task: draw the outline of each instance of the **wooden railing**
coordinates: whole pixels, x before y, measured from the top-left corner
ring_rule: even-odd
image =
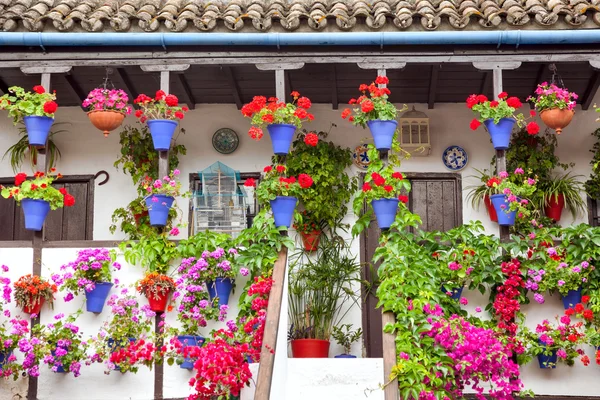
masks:
[[[384,389],[384,400],[399,400],[399,391],[397,378],[389,382],[388,383],[393,368],[396,364],[396,353],[395,334],[382,332],[383,361],[384,373],[384,384],[386,385]],[[388,324],[395,324],[395,315],[391,312],[382,312],[382,327],[384,327]]]

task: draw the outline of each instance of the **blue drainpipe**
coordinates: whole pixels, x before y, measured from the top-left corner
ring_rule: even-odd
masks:
[[[410,45],[507,45],[511,46],[528,45],[595,44],[600,43],[600,29],[580,29],[578,30],[527,30],[505,31],[445,31],[423,32],[366,32],[280,33],[115,33],[66,33],[0,32],[0,46],[78,47],[95,46],[161,46],[165,48],[171,46],[274,46],[278,47],[287,46],[371,46]]]

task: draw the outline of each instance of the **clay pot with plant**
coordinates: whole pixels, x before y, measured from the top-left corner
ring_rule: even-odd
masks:
[[[569,211],[575,220],[578,215],[582,215],[586,208],[586,204],[581,196],[585,191],[583,183],[579,180],[582,176],[574,176],[568,173],[551,178],[550,180],[539,182],[538,189],[540,192],[540,202],[539,207],[544,209],[546,216],[557,222],[561,219],[563,209],[566,207]]]
[[[127,104],[129,100],[128,95],[121,89],[109,89],[105,88],[97,88],[91,91],[81,105],[89,110],[87,116],[94,126],[103,132],[104,136],[108,137],[109,133],[119,127],[122,123],[126,115],[131,114],[131,107]]]
[[[574,109],[576,104],[577,94],[568,91],[568,89],[558,86],[554,83],[543,82],[536,87],[535,96],[530,96],[527,100],[533,103],[541,118],[545,125],[551,129],[555,130],[557,135],[561,133],[564,128],[569,125],[575,113]]]

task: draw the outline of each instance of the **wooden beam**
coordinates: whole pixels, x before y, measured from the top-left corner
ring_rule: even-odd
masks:
[[[396,351],[395,334],[383,332],[382,342],[383,352],[384,376],[384,396],[385,400],[399,400],[399,391],[397,379],[390,381],[390,378],[393,367],[397,364]],[[382,325],[384,329],[387,324],[395,324],[395,315],[391,312],[382,312]]]
[[[335,64],[331,64],[331,68],[332,70],[331,74],[332,94],[332,109],[337,110],[339,106],[338,100],[337,89],[337,75],[336,66]]]
[[[160,72],[164,71],[175,72],[181,72],[190,68],[190,64],[176,64],[162,63],[164,64],[146,65],[142,65],[141,68],[144,72]]]
[[[492,74],[489,70],[484,72],[484,77],[481,83],[479,93],[485,95],[487,90],[489,86],[490,87],[492,79]]]
[[[239,111],[242,107],[242,101],[239,88],[231,67],[227,65],[223,65],[225,66],[221,66],[222,71],[224,72],[227,80],[232,91],[233,99]]]
[[[285,90],[285,101],[287,102],[291,102],[292,100],[291,94],[290,94],[293,90],[291,83],[290,75],[290,71],[288,70],[284,70]]]
[[[596,70],[593,74],[589,81],[585,92],[582,98],[581,103],[583,110],[588,110],[591,105],[600,85],[600,71]]]
[[[87,96],[80,86],[71,74],[67,73],[65,76],[65,79],[69,85],[72,90],[79,99],[80,101],[80,106],[82,110],[86,111],[86,109],[82,104],[82,103],[87,97]]]
[[[8,87],[9,87],[1,77],[0,80],[0,89],[4,95],[8,93]]]
[[[486,62],[482,62],[478,61],[472,63],[475,68],[482,70],[498,70],[496,69],[505,70],[509,70],[516,69],[520,67],[521,63],[520,61],[512,61]]]
[[[503,83],[502,70],[499,66],[493,69],[493,95],[496,99],[503,90]],[[497,173],[499,173],[506,170],[507,167],[506,154],[505,150],[496,150],[496,169]],[[501,241],[505,241],[509,239],[510,235],[509,226],[499,226],[499,236]]]
[[[281,100],[286,98],[285,97],[286,89],[285,84],[285,78],[284,74],[285,70],[275,70],[275,77],[276,97]]]
[[[132,102],[139,94],[135,89],[127,73],[124,68],[116,68],[116,72],[119,77],[121,80],[125,89],[128,93]]]
[[[183,73],[179,74],[176,75],[178,76],[181,86],[183,87],[185,98],[186,96],[186,103],[188,104],[188,108],[191,109],[195,109],[196,100],[195,99],[192,92],[190,87]]]
[[[70,66],[47,66],[41,65],[43,66],[33,66],[21,67],[21,71],[26,75],[35,74],[40,74],[49,73],[47,74],[56,73],[66,73],[70,71],[72,67]]]
[[[287,267],[287,247],[282,247],[277,260],[274,265],[272,277],[273,283],[269,297],[265,325],[258,375],[256,382],[256,388],[254,400],[270,400],[270,396],[275,357],[277,349],[277,336],[280,328],[279,324],[284,287],[285,278]],[[284,347],[278,351],[288,351]]]
[[[260,70],[268,71],[275,70],[286,70],[299,69],[304,67],[304,62],[295,62],[297,63],[289,62],[280,62],[276,63],[256,64],[256,68]]]
[[[428,109],[433,109],[434,107],[436,91],[438,81],[438,77],[441,66],[441,65],[437,64],[439,65],[433,65],[431,70],[429,90],[428,101]]]
[[[359,68],[364,69],[390,70],[395,69],[402,69],[406,67],[406,62],[358,62],[357,64]]]

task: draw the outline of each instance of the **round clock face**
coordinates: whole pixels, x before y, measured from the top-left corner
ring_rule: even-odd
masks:
[[[213,147],[220,153],[225,154],[229,154],[234,152],[237,148],[239,144],[239,140],[238,136],[234,130],[227,128],[223,128],[216,131],[212,139]]]

